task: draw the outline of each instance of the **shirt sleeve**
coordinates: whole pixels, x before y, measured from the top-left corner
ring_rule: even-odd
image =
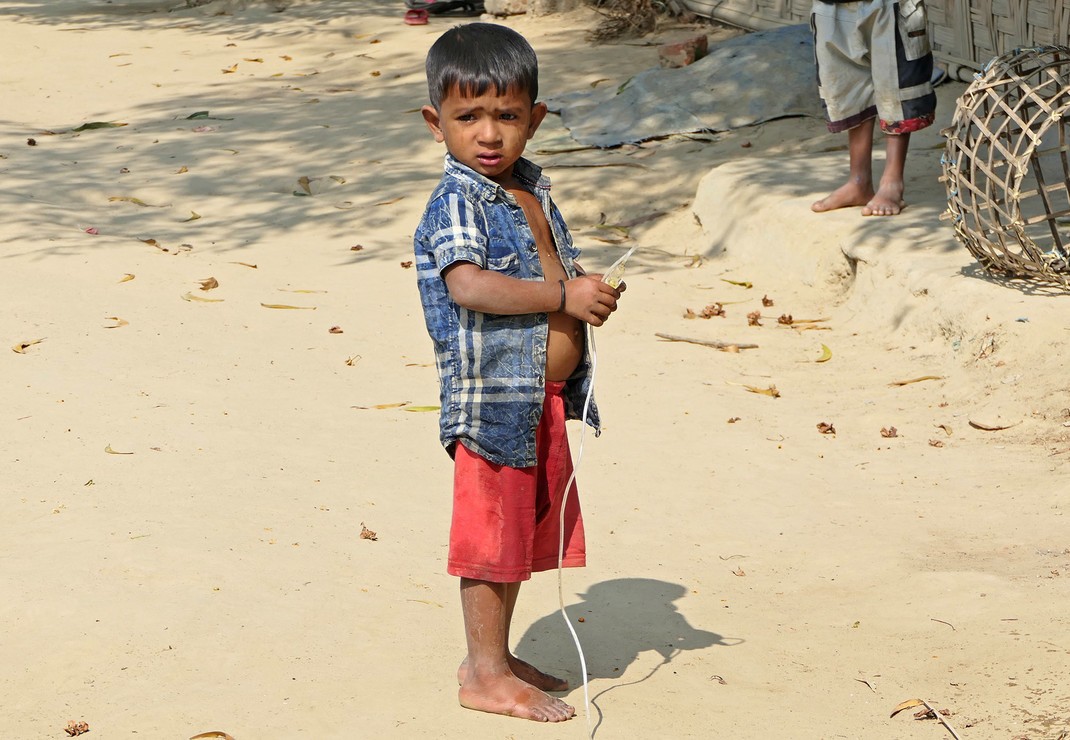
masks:
[[[474,263],[482,269],[487,268],[487,242],[485,218],[479,210],[469,201],[457,193],[444,193],[435,205],[432,224],[430,244],[436,266],[439,272],[454,263],[463,261]]]

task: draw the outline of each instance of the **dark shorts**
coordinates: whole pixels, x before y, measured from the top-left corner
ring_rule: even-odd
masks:
[[[512,583],[529,579],[532,573],[557,568],[560,539],[561,506],[573,468],[565,426],[564,399],[560,396],[565,383],[547,382],[542,416],[536,433],[538,462],[533,468],[512,468],[492,463],[460,444],[456,444],[453,508],[447,570],[452,575],[491,582]],[[565,504],[563,567],[585,566],[585,544],[582,518],[576,487],[574,482]]]

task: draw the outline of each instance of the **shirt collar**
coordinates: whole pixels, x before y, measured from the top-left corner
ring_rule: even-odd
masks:
[[[498,196],[511,203],[515,203],[515,198],[498,184],[476,172],[456,159],[453,155],[447,152],[445,156],[445,170],[446,174],[468,181],[475,185],[481,197],[491,201]],[[516,178],[534,191],[539,190],[550,191],[550,181],[548,177],[542,174],[542,168],[521,156],[514,165],[513,173]]]

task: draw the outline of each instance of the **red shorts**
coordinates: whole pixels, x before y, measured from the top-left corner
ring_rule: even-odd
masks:
[[[536,433],[537,463],[534,467],[512,468],[492,463],[458,443],[455,447],[454,497],[447,571],[452,575],[491,582],[512,583],[530,579],[531,573],[557,568],[562,498],[573,468],[565,427],[564,402],[561,393],[564,382],[547,382],[542,416]],[[585,566],[585,545],[583,525],[576,487],[574,482],[565,506],[563,567]]]

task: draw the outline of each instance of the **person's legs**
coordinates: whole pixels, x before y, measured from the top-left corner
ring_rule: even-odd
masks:
[[[460,589],[468,652],[464,679],[459,690],[459,702],[466,708],[545,722],[556,722],[568,720],[575,714],[574,708],[563,701],[547,694],[521,679],[510,669],[508,645],[509,623],[518,583],[499,583],[461,578]]]
[[[886,136],[886,164],[876,193],[862,209],[862,216],[885,216],[898,215],[906,204],[903,199],[904,189],[904,169],[910,137],[910,133],[890,134]]]
[[[849,174],[847,182],[824,198],[813,203],[810,208],[815,212],[823,212],[845,207],[866,205],[874,196],[872,177],[872,147],[875,118],[871,118],[848,130]]]
[[[511,653],[507,653],[506,659],[510,669],[520,679],[543,691],[566,691],[570,688],[568,681],[545,673],[517,657]],[[506,584],[505,603],[505,643],[507,651],[510,644],[509,631],[521,582]],[[463,684],[467,675],[469,661],[467,656],[458,669],[457,675],[459,684]]]

